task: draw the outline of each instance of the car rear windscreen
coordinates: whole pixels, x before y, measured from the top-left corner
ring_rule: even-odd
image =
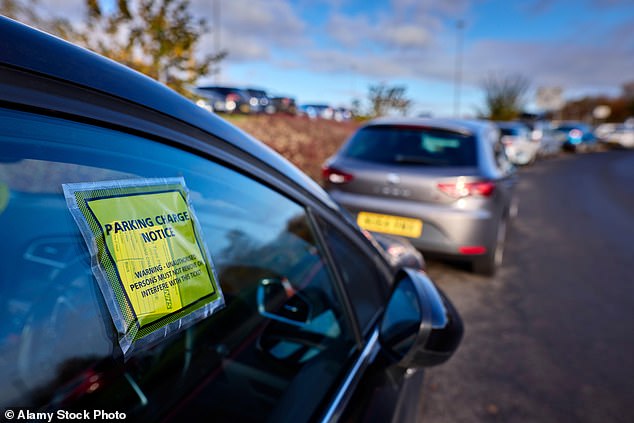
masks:
[[[406,164],[436,166],[477,166],[476,141],[473,136],[438,129],[404,126],[371,126],[359,130],[350,141],[344,153],[346,157],[378,163],[393,164]]]

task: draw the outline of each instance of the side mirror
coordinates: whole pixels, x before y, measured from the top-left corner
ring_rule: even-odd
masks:
[[[402,366],[410,368],[431,366],[443,363],[449,359],[458,347],[463,335],[463,325],[460,316],[447,297],[443,295],[425,273],[411,269],[405,269],[398,274],[395,286],[379,327],[379,340],[385,352],[397,361]]]

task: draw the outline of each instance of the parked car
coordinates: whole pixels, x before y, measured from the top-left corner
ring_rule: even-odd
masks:
[[[335,110],[330,106],[326,104],[304,104],[299,106],[299,113],[311,119],[325,119],[329,120],[334,119],[335,114]]]
[[[295,99],[291,97],[287,96],[276,96],[272,98],[272,104],[274,107],[276,112],[295,116],[297,113],[297,107]]]
[[[538,156],[542,157],[551,156],[561,152],[563,144],[567,138],[565,134],[559,131],[555,130],[551,128],[542,128],[539,133],[539,137],[535,139],[539,144]]]
[[[386,259],[318,185],[274,152],[225,121],[151,79],[104,58],[0,16],[0,219],[4,240],[0,247],[0,356],[0,406],[7,412],[78,412],[98,421],[104,414],[129,421],[191,421],[278,422],[391,420],[412,421],[419,407],[423,376],[420,368],[447,361],[458,346],[463,331],[459,314],[424,272],[405,268],[395,274]],[[224,306],[200,314],[209,294],[224,299]],[[208,284],[192,285],[189,279],[216,280],[215,291],[207,294]],[[128,345],[121,342],[130,335],[122,327],[136,334]],[[176,259],[175,250],[193,253]]]
[[[563,143],[562,148],[569,151],[578,152],[586,152],[594,150],[597,146],[597,140],[593,133],[592,129],[587,124],[576,122],[566,122],[554,126],[553,129],[565,135],[566,137]]]
[[[250,88],[245,89],[246,93],[250,96],[249,102],[251,107],[251,111],[255,113],[262,113],[271,114],[275,113],[275,108],[272,103],[271,99],[265,91],[260,89]]]
[[[323,167],[324,184],[331,196],[355,215],[359,225],[367,230],[406,237],[417,248],[426,253],[432,253],[471,262],[475,271],[484,274],[493,274],[502,262],[507,222],[516,213],[517,203],[514,199],[515,174],[512,166],[499,147],[499,131],[492,122],[415,118],[384,118],[372,121],[359,129]]]
[[[348,121],[352,119],[353,115],[351,110],[344,107],[339,107],[334,109],[333,118],[335,121],[339,122]]]
[[[250,95],[245,91],[241,89],[233,87],[213,86],[202,86],[197,88],[196,93],[211,100],[212,107],[215,112],[232,114],[237,113],[247,114],[251,112]]]
[[[504,146],[507,157],[513,164],[520,165],[526,165],[532,163],[537,156],[539,148],[539,142],[535,141],[531,138],[531,132],[527,126],[520,122],[496,122],[497,125],[500,130],[501,136],[501,141]]]
[[[634,124],[629,124],[626,123],[622,124],[601,124],[595,131],[596,136],[599,138],[599,141],[606,145],[611,147],[628,148],[634,148]]]

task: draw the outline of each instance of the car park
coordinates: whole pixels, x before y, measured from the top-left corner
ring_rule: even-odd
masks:
[[[121,65],[0,16],[0,221],[4,238],[1,251],[0,402],[6,416],[25,412],[97,417],[103,412],[132,421],[180,421],[199,420],[244,422],[365,421],[411,421],[416,417],[423,379],[422,367],[443,363],[453,355],[463,334],[459,313],[423,271],[404,268],[396,272],[362,232],[316,183],[268,148],[226,122],[156,82]],[[217,308],[206,308],[212,295]],[[215,289],[207,294],[207,279]]]
[[[532,163],[537,156],[539,148],[539,142],[535,141],[531,138],[531,134],[527,126],[520,122],[497,122],[501,135],[501,141],[504,146],[507,157],[513,164],[520,165],[526,165]]]
[[[371,231],[406,237],[413,245],[425,254],[429,253],[470,262],[477,273],[493,274],[502,262],[507,222],[518,211],[514,192],[516,174],[499,144],[499,131],[492,122],[444,119],[408,118],[379,118],[361,127],[323,167],[324,185],[333,198],[352,213],[361,227]]]

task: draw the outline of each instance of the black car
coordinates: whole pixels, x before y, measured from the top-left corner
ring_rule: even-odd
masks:
[[[285,96],[274,96],[271,100],[272,104],[274,108],[277,113],[281,113],[293,116],[297,114],[297,106],[296,101],[293,97]]]
[[[0,16],[0,226],[4,240],[0,245],[0,404],[6,416],[29,416],[25,413],[55,413],[57,417],[126,418],[130,421],[225,421],[241,422],[366,421],[412,420],[418,408],[422,384],[421,367],[442,363],[452,355],[463,336],[460,316],[423,271],[402,268],[395,277],[386,260],[320,187],[281,157],[220,118],[209,113],[155,81],[104,58]],[[215,282],[207,287],[190,283],[198,277]],[[212,296],[220,307],[206,308]],[[159,316],[155,303],[169,310]]]
[[[264,90],[253,88],[246,88],[245,91],[250,97],[250,104],[252,112],[257,113],[261,113],[272,114],[276,111],[271,99],[268,94]]]
[[[202,97],[209,98],[213,111],[221,113],[233,114],[235,113],[248,114],[252,112],[251,97],[245,90],[236,87],[216,86],[202,86],[196,88],[196,93]]]

